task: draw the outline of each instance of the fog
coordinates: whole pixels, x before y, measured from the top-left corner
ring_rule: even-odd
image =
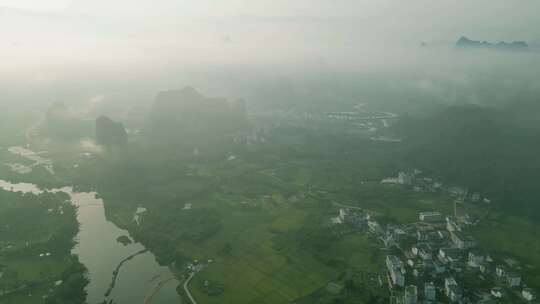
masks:
[[[0,0],[0,304],[174,304],[268,303],[273,304],[450,303],[532,303],[540,290],[540,188],[538,184],[540,165],[540,0],[102,0]]]
[[[362,78],[377,79],[385,82],[379,93],[388,92],[388,86],[402,86],[451,101],[458,99],[452,91],[454,86],[466,86],[479,79],[504,83],[509,90],[538,90],[540,79],[535,72],[539,61],[535,50],[540,39],[539,2],[532,0],[469,1],[457,4],[453,1],[349,1],[304,0],[300,1],[251,1],[241,0],[215,1],[161,0],[113,1],[61,0],[31,1],[0,1],[0,66],[0,86],[8,100],[51,102],[58,99],[76,101],[89,100],[96,96],[106,96],[108,100],[149,99],[159,90],[193,85],[213,94],[245,97],[254,101],[261,98],[253,88],[269,86],[278,88],[284,83],[300,91],[309,89],[309,83],[329,83],[341,79],[361,87]],[[533,51],[525,53],[500,53],[489,51],[456,52],[452,45],[463,35],[475,40],[500,41],[527,41]],[[467,96],[473,103],[478,97]]]

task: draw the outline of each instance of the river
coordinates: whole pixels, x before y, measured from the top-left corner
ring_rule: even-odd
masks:
[[[53,189],[49,191],[56,192],[61,191],[69,194],[74,205],[78,206],[78,213],[77,218],[81,226],[77,238],[78,244],[71,252],[78,255],[81,262],[87,267],[90,282],[86,289],[88,293],[87,303],[92,304],[101,303],[104,299],[111,300],[118,304],[144,303],[147,296],[153,294],[157,285],[166,281],[149,303],[156,304],[166,304],[181,303],[176,291],[179,282],[175,279],[171,279],[173,275],[169,268],[161,266],[157,263],[154,255],[148,251],[138,255],[124,263],[121,267],[114,287],[108,298],[104,296],[113,278],[113,272],[121,261],[131,255],[145,249],[140,243],[132,243],[125,246],[117,241],[118,236],[129,236],[128,232],[119,228],[111,222],[106,219],[102,200],[97,198],[95,193],[86,193],[75,192],[69,187],[59,189]],[[9,191],[40,193],[39,188],[32,184],[26,183],[13,184],[0,179],[0,188]]]

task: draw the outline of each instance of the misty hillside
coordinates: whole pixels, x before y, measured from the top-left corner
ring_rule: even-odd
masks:
[[[492,43],[485,41],[477,41],[469,39],[463,35],[456,43],[456,47],[464,49],[471,48],[481,49],[481,48],[498,50],[513,51],[525,51],[529,50],[529,46],[526,42],[522,41],[518,41],[508,42],[503,41],[496,43]]]
[[[0,0],[0,304],[534,304],[540,297],[540,0],[374,0]]]
[[[223,141],[225,135],[231,135],[235,132],[246,130],[248,123],[246,119],[246,106],[244,101],[230,102],[222,98],[207,98],[190,86],[181,90],[165,91],[158,94],[149,112],[147,125],[145,131],[149,140],[161,144],[167,143],[180,146],[191,150],[214,141]]]
[[[540,200],[540,194],[535,178],[540,169],[540,159],[536,156],[540,154],[540,124],[538,120],[524,124],[520,118],[528,115],[532,109],[538,111],[538,104],[534,103],[524,108],[522,103],[505,109],[498,109],[475,106],[457,106],[449,108],[427,119],[407,119],[399,123],[396,127],[408,140],[406,157],[422,168],[453,182],[464,182],[469,185],[472,191],[480,191],[488,193],[498,198],[499,207],[510,211],[537,217],[540,205],[533,202]]]

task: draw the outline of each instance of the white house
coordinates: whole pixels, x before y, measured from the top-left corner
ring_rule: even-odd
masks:
[[[378,234],[382,234],[383,233],[383,229],[381,227],[378,222],[370,220],[369,220],[367,224],[368,224],[369,231],[372,233]]]
[[[435,301],[436,299],[436,288],[433,282],[428,282],[430,283],[426,283],[424,287],[424,298],[429,301]]]
[[[405,279],[404,272],[405,272],[402,264],[398,257],[392,255],[388,255],[386,259],[386,264],[393,284],[402,287],[405,285]]]
[[[447,216],[446,219],[446,228],[449,232],[460,231],[461,231],[461,227],[453,217]]]
[[[419,255],[422,260],[432,260],[433,256],[431,250],[431,248],[427,247],[422,247],[418,252],[418,257]]]
[[[506,281],[508,285],[509,286],[513,288],[514,287],[519,287],[521,284],[521,277],[517,274],[512,272],[508,272],[506,276]]]
[[[417,304],[418,300],[418,294],[417,287],[413,285],[410,285],[406,287],[405,290],[403,301],[404,304]]]
[[[443,217],[441,213],[439,212],[420,212],[419,215],[419,220],[423,222],[439,222],[443,220]]]
[[[478,251],[470,251],[468,257],[468,261],[470,266],[475,268],[480,267],[481,264],[484,263],[485,259],[485,256],[481,253]]]
[[[536,299],[536,295],[533,290],[529,288],[526,288],[522,290],[521,294],[524,299],[528,301],[532,301]]]
[[[504,265],[499,265],[497,266],[496,267],[496,274],[498,277],[502,277],[506,276],[506,267],[502,266]]]
[[[498,287],[495,287],[491,289],[491,292],[492,296],[499,299],[503,297],[504,296],[504,292],[502,288]]]
[[[445,279],[445,294],[449,297],[451,291],[450,288],[452,286],[457,286],[457,284],[456,280],[452,277],[448,277],[446,278]]]
[[[345,222],[347,216],[347,212],[348,213],[346,209],[341,208],[339,211],[339,217],[341,220],[341,221]]]
[[[472,248],[476,246],[476,242],[473,237],[462,233],[458,231],[453,231],[451,234],[451,238],[456,247],[460,249],[467,249]]]
[[[444,263],[452,263],[460,261],[462,259],[462,255],[461,250],[454,248],[440,248],[439,251],[438,256],[440,261]]]

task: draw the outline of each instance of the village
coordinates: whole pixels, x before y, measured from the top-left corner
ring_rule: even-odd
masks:
[[[454,214],[446,214],[431,210],[419,211],[417,222],[404,224],[386,223],[378,220],[379,215],[360,208],[340,208],[337,216],[329,220],[334,227],[343,227],[346,231],[363,232],[368,233],[372,238],[383,245],[381,250],[385,257],[384,269],[379,278],[380,285],[388,285],[390,304],[443,303],[536,303],[537,293],[528,287],[520,272],[525,267],[514,258],[496,253],[492,253],[482,249],[469,231],[482,220],[464,211],[463,205],[467,203],[479,203],[488,205],[492,202],[478,193],[469,194],[465,188],[457,187],[447,187],[431,178],[420,178],[421,170],[415,170],[411,173],[400,172],[397,177],[387,178],[381,181],[382,184],[401,185],[411,187],[415,192],[432,191],[443,191],[455,198],[454,205]]]

